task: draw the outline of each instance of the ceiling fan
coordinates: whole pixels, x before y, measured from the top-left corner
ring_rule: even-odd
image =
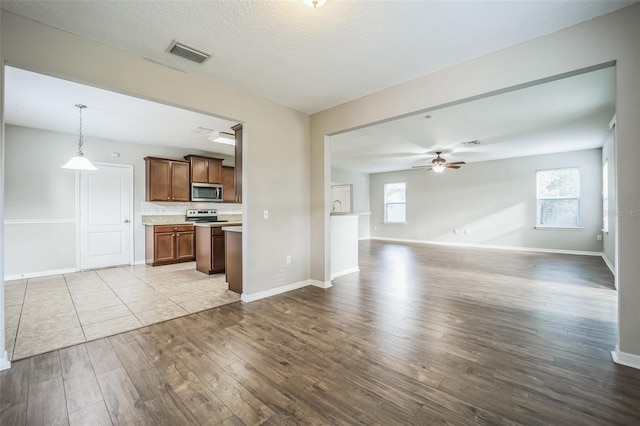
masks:
[[[414,166],[411,168],[427,168],[427,171],[432,170],[437,173],[441,173],[446,168],[455,169],[459,169],[462,165],[467,164],[463,161],[455,162],[446,162],[446,160],[439,155],[442,154],[442,151],[436,151],[437,157],[431,161],[432,165],[418,166]]]

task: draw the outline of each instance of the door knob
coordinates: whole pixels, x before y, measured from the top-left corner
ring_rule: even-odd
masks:
[[[130,222],[129,219],[124,219],[124,223],[129,223]]]

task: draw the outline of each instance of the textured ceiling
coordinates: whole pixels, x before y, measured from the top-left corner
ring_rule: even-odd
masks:
[[[330,0],[321,8],[311,9],[300,0],[279,1],[1,1],[2,8],[33,19],[191,73],[200,74],[280,104],[308,113],[314,113],[412,79],[599,16],[635,3],[628,1],[607,0],[571,1],[350,1]],[[213,58],[201,66],[164,52],[174,38],[213,54]]]
[[[615,112],[615,69],[611,67],[605,69],[526,88],[364,128],[331,137],[331,163],[334,167],[370,173],[408,169],[414,166],[425,165],[435,156],[434,151],[443,151],[447,161],[473,162],[597,148],[602,146],[608,134],[609,124]],[[481,145],[465,145],[461,142],[480,140]]]

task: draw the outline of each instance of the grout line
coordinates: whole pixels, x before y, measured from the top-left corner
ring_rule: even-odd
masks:
[[[11,360],[13,360],[17,344],[17,340],[20,328],[20,326],[22,318],[22,314],[23,312],[26,299],[26,295],[28,283],[29,283],[29,279],[27,279],[25,285],[21,307],[17,326],[16,327],[16,333],[14,339],[13,347],[11,353]],[[5,306],[5,310],[6,312],[6,308]]]
[[[78,312],[70,290],[68,284],[65,274],[63,274],[63,280],[64,278],[66,288],[72,303],[73,307],[77,320],[82,332],[85,343],[87,340],[86,336],[84,332],[84,327],[83,329],[82,324],[79,318]]]

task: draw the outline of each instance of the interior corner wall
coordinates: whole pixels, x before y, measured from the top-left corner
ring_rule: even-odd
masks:
[[[352,196],[353,200],[352,211],[360,214],[358,217],[358,239],[369,239],[369,215],[370,211],[369,194],[369,174],[355,171],[336,168],[331,168],[331,180],[332,184],[352,184]]]
[[[0,60],[8,65],[113,91],[221,117],[245,124],[246,132],[243,147],[243,252],[244,270],[244,292],[248,295],[277,288],[285,285],[307,281],[310,275],[310,176],[309,172],[310,144],[309,139],[310,121],[308,115],[196,75],[166,67],[132,54],[25,18],[3,10],[0,14]],[[262,210],[269,210],[269,220],[264,220]],[[287,255],[293,255],[293,263],[286,264]]]
[[[532,156],[467,164],[459,170],[446,170],[440,174],[418,170],[410,170],[371,174],[371,237],[457,244],[500,246],[518,248],[602,252],[602,241],[596,240],[600,231],[602,214],[601,183],[601,149],[593,149],[557,154]],[[580,224],[581,230],[536,229],[536,170],[578,166],[580,173]],[[406,182],[407,224],[384,224],[384,183]]]
[[[5,322],[5,296],[4,269],[4,244],[0,244],[0,370],[10,368],[10,364],[6,349]],[[0,96],[0,193],[3,194],[4,182],[4,166],[5,162],[4,155],[4,96]],[[4,196],[0,196],[0,243],[5,240],[5,231],[4,226],[1,226],[4,222]],[[4,94],[4,67],[0,53],[0,95]],[[0,19],[2,12],[0,9]]]
[[[328,159],[326,155],[325,137],[399,116],[436,109],[440,106],[546,79],[616,62],[616,144],[618,209],[640,212],[640,191],[636,183],[640,181],[640,145],[638,141],[640,134],[640,78],[640,5],[636,4],[615,12],[424,76],[312,115],[311,120],[311,278],[322,282],[328,279],[327,262],[329,241],[328,218],[331,203],[326,191],[330,179],[325,163]],[[637,260],[637,254],[640,250],[640,218],[630,215],[618,219],[618,258],[617,272],[619,308],[619,351],[640,357],[640,264]]]
[[[602,164],[604,167],[605,160],[608,164],[608,204],[607,209],[609,213],[608,232],[603,232],[603,250],[606,261],[615,269],[616,259],[616,229],[617,225],[616,174],[615,143],[615,125],[611,130],[602,148]]]

